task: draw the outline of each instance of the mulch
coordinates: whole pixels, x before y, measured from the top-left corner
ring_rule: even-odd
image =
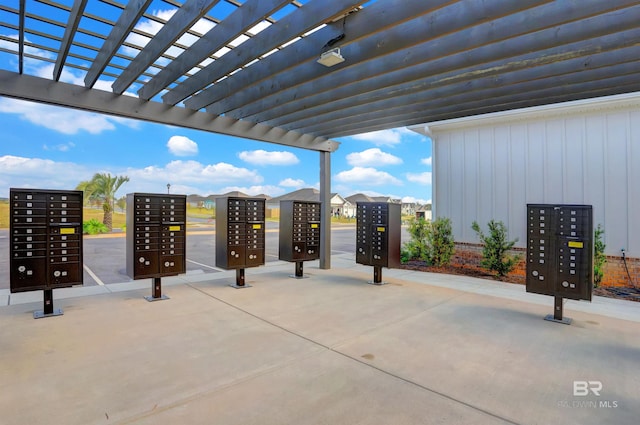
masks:
[[[525,276],[516,274],[510,274],[506,276],[500,277],[488,272],[487,270],[475,266],[467,265],[451,265],[439,267],[432,266],[423,261],[415,260],[411,260],[406,263],[401,265],[400,268],[410,270],[457,275],[461,275],[490,280],[525,285]],[[593,295],[601,296],[610,298],[621,299],[640,302],[640,288],[630,287],[598,287],[593,289]]]

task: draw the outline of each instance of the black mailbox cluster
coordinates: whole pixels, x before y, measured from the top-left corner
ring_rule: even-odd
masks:
[[[44,290],[83,284],[82,257],[82,215],[83,193],[79,191],[63,191],[20,189],[10,189],[10,223],[11,243],[10,292],[20,292],[36,290]]]
[[[527,209],[527,224],[528,234],[526,276],[526,290],[529,292],[553,296],[560,299],[591,300],[593,283],[593,228],[592,207],[587,205],[568,205],[528,204]],[[560,313],[555,315],[557,319],[561,319],[561,306]]]
[[[129,193],[127,197],[127,214],[126,218],[127,232],[126,239],[127,253],[127,275],[133,279],[158,278],[177,275],[186,272],[186,195],[136,193]],[[154,289],[154,299],[159,296]]]
[[[265,199],[258,198],[224,197],[216,199],[216,265],[221,268],[241,270],[237,275],[237,286],[244,287],[244,269],[265,264]]]
[[[356,213],[357,224],[356,233],[356,263],[374,266],[374,284],[381,284],[381,267],[398,267],[400,263],[401,221],[401,205],[382,202],[358,202]]]
[[[83,209],[83,193],[79,191],[63,191],[32,189],[10,189],[10,289],[11,293],[39,290],[44,290],[44,310],[34,312],[34,318],[59,315],[63,313],[61,309],[53,309],[52,289],[83,284],[83,240],[82,235]]]
[[[320,218],[321,206],[320,202],[304,201],[280,201],[279,253],[279,259],[285,261],[296,262],[296,270],[295,277],[302,277],[302,262],[319,259],[320,255]]]

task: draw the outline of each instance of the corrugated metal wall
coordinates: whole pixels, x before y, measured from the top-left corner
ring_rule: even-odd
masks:
[[[606,253],[619,256],[623,247],[631,257],[640,257],[640,101],[624,103],[599,100],[586,106],[584,102],[555,108],[534,109],[516,114],[493,115],[485,119],[460,120],[429,125],[434,141],[434,210],[437,217],[449,217],[452,221],[456,242],[478,242],[470,224],[476,219],[484,229],[490,219],[502,220],[509,228],[511,239],[519,237],[518,246],[525,247],[526,203],[544,203],[589,204],[594,206],[594,225],[601,224],[605,231]]]

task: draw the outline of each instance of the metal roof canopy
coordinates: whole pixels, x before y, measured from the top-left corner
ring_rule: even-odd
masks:
[[[0,53],[14,56],[16,69],[0,71],[0,95],[192,128],[332,153],[339,145],[330,138],[485,113],[636,91],[640,90],[638,63],[640,56],[640,0],[374,0],[133,0],[126,3],[108,0],[6,0],[0,6]],[[321,53],[338,46],[345,61],[328,68],[316,62]],[[25,62],[55,65],[51,76],[30,75]],[[64,68],[84,76],[84,86],[60,82]],[[97,82],[110,82],[113,93],[93,88]],[[156,15],[159,9],[175,9],[168,21]],[[147,32],[144,22],[156,25],[156,33]]]

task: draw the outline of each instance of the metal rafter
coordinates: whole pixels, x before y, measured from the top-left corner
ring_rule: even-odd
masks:
[[[24,66],[24,40],[25,16],[26,10],[25,6],[26,0],[20,0],[19,7],[19,26],[18,39],[19,47],[18,45],[19,65],[19,74],[23,74]]]
[[[213,82],[232,72],[264,54],[318,26],[320,22],[328,21],[345,13],[365,2],[364,0],[335,0],[331,2],[324,0],[312,0],[302,7],[284,17],[254,37],[246,41],[239,50],[232,55],[226,55],[210,64],[202,70],[164,95],[163,102],[174,105]]]
[[[53,72],[53,78],[55,81],[59,80],[61,74],[72,43],[84,11],[87,1],[88,0],[74,0],[74,2],[65,30],[61,46],[58,53]]]
[[[173,61],[142,87],[138,92],[139,96],[143,99],[149,100],[172,82],[207,58],[214,52],[218,51],[230,42],[268,16],[276,10],[289,3],[289,0],[249,0],[235,11],[219,24],[215,26],[180,55],[178,61]]]
[[[86,75],[84,81],[86,87],[93,87],[100,75],[133,28],[152,0],[130,0],[114,26],[110,34],[103,44],[101,49]]]
[[[378,2],[341,20],[321,29],[288,47],[273,54],[247,69],[209,87],[186,101],[185,105],[193,109],[200,109],[206,106],[209,113],[221,114],[250,102],[255,99],[270,93],[272,89],[281,85],[278,75],[285,75],[289,78],[301,79],[298,74],[279,74],[284,71],[307,62],[306,66],[316,75],[325,74],[328,70],[315,62],[325,45],[331,40],[344,36],[339,45],[343,46],[375,33],[379,33],[387,28],[416,18],[444,5],[440,0],[427,0],[409,5],[403,0],[393,0],[386,2]]]
[[[149,42],[122,73],[112,86],[115,93],[121,94],[169,47],[200,19],[214,6],[221,0],[188,0],[168,21]]]
[[[40,0],[33,2],[14,0],[14,7],[0,4],[0,24],[3,55],[12,56],[20,90],[18,97],[102,112],[96,100],[116,102],[105,112],[179,125],[178,116],[193,128],[273,141],[285,134],[284,144],[323,151],[327,145],[310,141],[472,114],[636,90],[634,67],[640,60],[640,0],[520,0],[379,0],[372,2],[350,0],[232,0],[161,0],[157,2],[110,0]],[[78,76],[86,71],[87,96],[71,86],[56,84],[64,67]],[[317,56],[330,47],[340,47],[346,61],[329,69],[316,63]],[[98,78],[115,81],[113,99],[91,88]],[[54,64],[52,77],[34,80],[24,75],[45,64]],[[196,17],[214,22],[214,28],[205,34],[193,27]],[[194,3],[221,5],[180,18]],[[139,84],[139,99],[119,100],[132,84]],[[273,25],[256,34],[249,32],[261,19]],[[147,20],[163,28],[156,34],[139,26]],[[157,9],[177,9],[172,18],[162,19]],[[28,94],[27,82],[45,93]],[[181,34],[190,34],[196,41],[182,42]],[[250,38],[242,44],[233,43],[242,35]],[[182,100],[187,108],[168,106]],[[135,34],[148,40],[126,39]],[[65,87],[69,96],[56,94]],[[164,94],[164,104],[158,101],[157,94]]]
[[[571,36],[572,32],[562,30],[561,26],[573,21],[588,18],[596,13],[616,8],[611,3],[592,0],[583,2],[552,2],[520,13],[516,13],[475,26],[463,27],[435,38],[421,38],[422,28],[413,21],[402,26],[404,32],[399,32],[397,28],[384,35],[390,40],[401,44],[403,38],[429,40],[409,49],[400,49],[378,60],[367,60],[358,52],[369,51],[379,42],[376,38],[363,40],[354,50],[357,66],[339,69],[315,81],[313,85],[294,86],[278,92],[242,108],[228,112],[230,116],[260,121],[274,119],[273,109],[277,104],[278,118],[322,103],[322,95],[330,86],[332,93],[352,84],[358,87],[359,93],[368,93],[376,89],[396,71],[407,69],[414,65],[423,64],[415,75],[431,75],[439,71],[429,66],[428,62],[435,59],[454,57],[461,63],[467,63],[470,55],[484,60],[488,56],[506,57],[509,52],[536,50],[535,46],[545,42],[550,38],[539,36],[535,32],[551,28],[550,34],[553,44],[562,38],[555,33]],[[438,21],[430,28],[429,35],[445,31],[447,20]],[[504,40],[512,48],[508,51],[504,50],[504,46],[484,47]],[[484,54],[475,56],[474,52],[481,49]],[[349,55],[347,45],[344,55]],[[354,89],[349,96],[357,94]],[[510,4],[519,5],[519,1]],[[462,5],[458,3],[452,7]]]
[[[393,72],[375,80],[377,84],[369,84],[365,81],[335,89],[336,101],[321,99],[308,99],[304,107],[290,114],[283,108],[281,117],[271,120],[264,120],[270,124],[292,128],[306,127],[311,122],[321,120],[331,121],[335,118],[358,114],[358,110],[373,111],[376,102],[382,102],[460,81],[469,81],[489,75],[499,77],[503,74],[520,69],[544,65],[551,65],[555,62],[581,56],[593,54],[636,44],[640,30],[634,29],[623,32],[618,32],[635,26],[634,14],[623,14],[617,21],[618,25],[614,28],[610,23],[612,17],[593,17],[586,26],[583,21],[569,24],[568,33],[572,35],[559,42],[557,28],[552,28],[531,34],[519,39],[510,39],[457,55],[447,56],[415,66]],[[524,55],[516,55],[523,51],[529,52]],[[544,68],[537,68],[539,72]]]
[[[43,78],[25,75],[20,76],[8,71],[0,70],[0,95],[19,99],[63,106],[88,111],[152,122],[161,123],[247,138],[285,145],[330,152],[338,148],[338,143],[321,137],[311,136],[259,124],[237,120],[226,117],[217,117],[211,120],[211,115],[203,112],[196,112],[180,107],[172,107],[156,102],[148,102],[129,96],[116,94],[96,89],[89,90],[77,85],[54,81]]]

